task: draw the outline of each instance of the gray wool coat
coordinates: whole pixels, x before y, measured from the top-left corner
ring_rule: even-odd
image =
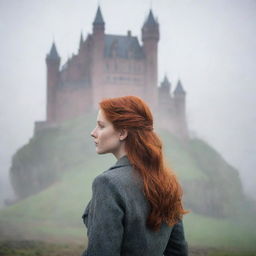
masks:
[[[162,224],[160,231],[154,232],[146,227],[146,221],[149,211],[149,204],[143,193],[143,184],[138,174],[132,167],[126,155],[119,159],[115,165],[95,178],[92,187],[92,198],[86,208],[82,218],[87,228],[88,244],[88,248],[83,252],[82,256],[160,256],[164,255],[169,256],[184,256],[188,255],[187,246],[184,235],[183,224],[181,221],[172,227]]]

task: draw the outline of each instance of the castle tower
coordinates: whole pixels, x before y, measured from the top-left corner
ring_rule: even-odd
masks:
[[[103,70],[104,47],[105,25],[105,23],[103,19],[100,7],[98,7],[94,22],[93,23],[93,32],[92,36],[93,44],[92,68],[92,90],[94,108],[97,109],[98,107],[98,102],[102,99],[104,95],[103,94],[104,91],[102,87],[103,87],[103,76],[104,68]]]
[[[142,28],[142,34],[143,50],[146,58],[145,63],[145,95],[147,95],[149,103],[153,109],[156,109],[158,102],[157,103],[158,97],[158,91],[157,87],[158,79],[158,52],[159,30],[159,25],[153,15],[152,10],[150,10],[149,14]]]
[[[81,32],[79,46],[79,52],[80,52],[83,46],[84,41],[82,32]]]
[[[171,84],[168,79],[166,75],[165,76],[159,88],[157,89],[159,90],[158,95],[158,107],[157,118],[159,126],[172,132],[173,132],[174,128],[173,115],[173,100],[171,96],[170,89],[171,91]]]
[[[47,122],[51,123],[56,121],[56,102],[57,86],[59,82],[60,73],[59,72],[60,62],[60,58],[59,56],[54,41],[53,43],[50,52],[46,57],[47,71],[47,118],[46,116]]]
[[[158,100],[161,105],[163,104],[165,105],[169,103],[171,99],[170,90],[171,92],[171,84],[168,79],[166,75],[165,75],[164,79],[161,83],[159,90],[159,100]]]
[[[174,103],[174,108],[176,113],[175,118],[177,122],[178,126],[178,130],[177,133],[178,133],[183,137],[187,137],[188,135],[188,131],[186,119],[186,105],[185,107],[186,99],[185,101],[186,94],[180,81],[181,80],[179,80],[173,94],[174,94],[174,99],[173,97]]]

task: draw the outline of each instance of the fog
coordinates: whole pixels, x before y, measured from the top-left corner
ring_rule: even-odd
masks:
[[[256,124],[255,102],[256,98],[256,74],[255,70],[256,50],[256,0],[161,0],[155,1],[145,0],[135,1],[101,0],[100,4],[105,24],[105,32],[109,34],[126,34],[128,29],[141,40],[141,27],[151,7],[160,24],[159,59],[159,83],[166,73],[174,88],[179,77],[187,93],[187,115],[189,128],[192,136],[196,136],[205,140],[224,156],[229,163],[238,169],[246,192],[256,198],[256,174],[254,170],[256,166],[256,159],[253,154],[256,150],[256,136],[255,132]],[[46,71],[45,58],[54,39],[63,64],[72,53],[77,53],[81,31],[85,36],[92,31],[92,25],[96,12],[98,2],[91,0],[57,0],[53,1],[43,0],[14,0],[6,1],[0,0],[0,32],[1,36],[0,47],[1,58],[0,67],[0,127],[1,131],[0,146],[0,199],[12,196],[8,175],[12,155],[33,136],[34,120],[45,120],[46,98]]]

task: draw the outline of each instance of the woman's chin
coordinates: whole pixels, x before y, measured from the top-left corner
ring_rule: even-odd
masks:
[[[101,150],[96,147],[96,153],[99,154],[104,154],[105,152]]]

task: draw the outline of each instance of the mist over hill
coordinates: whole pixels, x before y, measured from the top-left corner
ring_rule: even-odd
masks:
[[[241,206],[241,202],[246,201],[238,171],[228,164],[216,150],[199,138],[195,138],[186,140],[176,137],[166,130],[158,129],[158,132],[163,141],[165,153],[168,162],[178,175],[184,188],[184,200],[187,206],[197,213],[209,216],[222,217],[235,213]],[[95,113],[74,120],[65,122],[61,125],[43,130],[31,138],[29,143],[20,148],[13,157],[12,165],[10,169],[10,177],[18,200],[22,199],[39,192],[61,179],[65,172],[69,172],[77,166],[84,166],[85,173],[87,170],[86,166],[90,161],[101,162],[101,157],[97,156],[91,139],[89,135],[95,122]]]
[[[0,239],[34,239],[50,241],[63,241],[83,243],[85,234],[81,218],[82,213],[91,196],[91,185],[94,178],[116,162],[112,155],[97,155],[92,141],[90,137],[90,132],[94,126],[96,113],[92,113],[77,119],[63,123],[58,127],[46,129],[31,138],[29,142],[18,150],[14,156],[10,172],[13,185],[17,195],[17,203],[0,211]],[[185,208],[190,210],[189,214],[185,216],[186,232],[191,245],[219,247],[227,246],[243,248],[251,248],[252,242],[256,236],[255,228],[251,221],[255,213],[255,204],[248,199],[244,194],[238,171],[226,162],[220,154],[204,141],[198,138],[182,140],[165,130],[155,128],[163,141],[165,157],[178,176],[183,187]]]

